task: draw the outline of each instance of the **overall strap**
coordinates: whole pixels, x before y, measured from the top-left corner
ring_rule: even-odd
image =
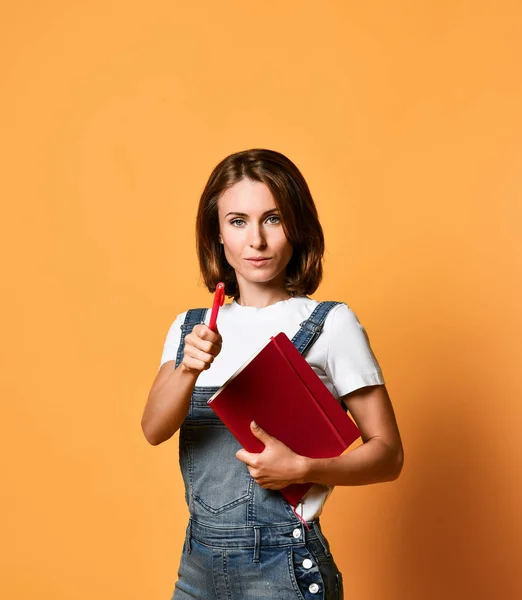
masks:
[[[308,319],[304,321],[300,324],[300,328],[291,341],[302,355],[312,346],[320,334],[329,311],[335,306],[342,303],[337,301],[323,301],[318,304]],[[346,413],[348,407],[341,401],[341,406]]]
[[[307,350],[311,347],[321,333],[325,320],[330,310],[335,306],[342,302],[334,301],[323,301],[318,304],[308,319],[304,321],[300,324],[300,328],[291,341],[303,356]]]
[[[207,310],[207,308],[200,308],[196,309],[188,309],[184,322],[181,326],[181,336],[176,361],[176,367],[182,362],[185,340],[185,336],[190,333],[195,325],[204,323]]]

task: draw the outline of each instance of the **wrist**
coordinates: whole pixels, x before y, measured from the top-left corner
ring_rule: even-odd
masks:
[[[180,375],[183,377],[188,379],[197,380],[198,377],[200,372],[189,368],[183,362],[179,364]]]
[[[303,456],[299,456],[299,459],[297,469],[297,483],[306,483],[311,481],[312,461],[313,459]]]

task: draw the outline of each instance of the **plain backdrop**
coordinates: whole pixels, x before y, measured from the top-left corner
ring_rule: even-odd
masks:
[[[200,280],[194,246],[194,222],[198,200],[212,168],[229,153],[257,146],[282,151],[301,168],[315,199],[326,236],[325,278],[313,298],[346,301],[365,327],[384,374],[404,441],[405,465],[398,481],[370,486],[335,488],[321,519],[344,577],[346,600],[516,599],[522,597],[520,575],[521,531],[520,380],[521,294],[522,6],[518,0],[410,0],[357,2],[292,0],[198,2],[97,0],[21,0],[3,5],[0,26],[1,363],[0,508],[1,513],[0,596],[10,600],[168,600],[172,593],[188,515],[178,465],[177,435],[157,448],[147,444],[139,424],[169,326],[180,311],[212,303]]]

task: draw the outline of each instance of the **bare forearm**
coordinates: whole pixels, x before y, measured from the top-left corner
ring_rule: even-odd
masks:
[[[181,426],[188,412],[191,396],[199,373],[187,370],[181,363],[169,376],[167,380],[150,394],[143,415],[141,423],[142,429],[147,441],[153,445],[157,445],[169,439]]]
[[[327,485],[364,485],[395,480],[401,472],[403,461],[403,455],[402,450],[398,451],[391,448],[378,438],[373,438],[355,449],[338,457],[323,459],[316,459],[304,458],[301,481],[319,483]]]

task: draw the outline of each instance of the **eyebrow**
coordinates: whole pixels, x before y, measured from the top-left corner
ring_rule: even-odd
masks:
[[[229,216],[230,215],[235,215],[243,217],[247,217],[250,216],[246,213],[238,212],[230,212],[225,215],[225,218]],[[272,208],[264,212],[262,216],[264,216],[270,213],[278,212],[280,211],[276,208]]]

